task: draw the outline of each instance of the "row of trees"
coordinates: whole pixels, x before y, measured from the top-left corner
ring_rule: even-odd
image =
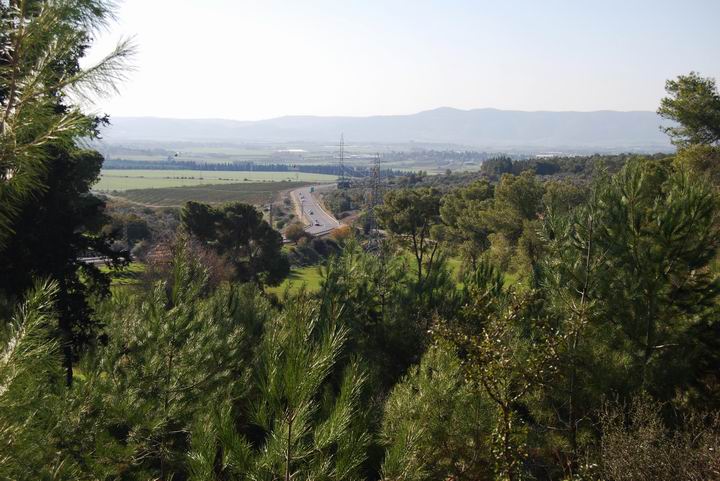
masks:
[[[239,161],[229,162],[205,162],[172,160],[164,161],[142,161],[118,159],[106,160],[105,169],[142,169],[165,170],[218,171],[288,172],[289,176],[296,172],[322,174],[339,176],[343,174],[350,177],[366,178],[372,176],[372,168],[368,167],[347,165],[342,167],[334,163],[324,164],[259,163],[250,161],[244,162]],[[403,171],[388,169],[382,169],[381,175],[385,177],[391,177],[403,174]]]

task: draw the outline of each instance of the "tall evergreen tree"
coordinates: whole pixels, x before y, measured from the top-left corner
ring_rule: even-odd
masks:
[[[650,161],[635,160],[628,163],[601,195],[599,208],[604,217],[598,225],[597,245],[604,252],[609,274],[599,294],[606,304],[607,323],[619,327],[620,340],[625,343],[634,365],[633,373],[641,386],[658,394],[671,395],[681,378],[675,376],[686,367],[676,354],[689,340],[686,336],[697,323],[712,322],[710,307],[716,302],[720,291],[717,276],[707,268],[717,251],[720,240],[717,228],[717,204],[712,190],[706,182],[683,171],[670,171],[668,166]]]
[[[669,96],[662,99],[658,113],[663,117],[678,123],[680,125],[663,128],[671,138],[673,143],[681,147],[692,145],[717,145],[720,141],[720,96],[714,79],[701,77],[697,72],[691,72],[687,75],[682,75],[666,82],[666,90]]]
[[[89,249],[110,256],[109,239],[99,234],[103,203],[89,195],[90,186],[97,180],[102,159],[100,155],[78,149],[78,140],[96,135],[99,120],[84,114],[77,105],[80,100],[112,91],[123,75],[125,61],[132,49],[127,42],[122,42],[104,59],[88,68],[80,68],[79,63],[93,37],[113,16],[113,4],[105,0],[11,1],[0,6],[2,26],[0,54],[0,262],[5,270],[0,288],[8,297],[17,298],[32,285],[33,276],[54,278],[58,283],[58,334],[61,338],[68,385],[72,380],[72,366],[81,347],[95,337],[97,330],[87,300],[88,294],[107,292],[108,282],[97,269],[79,264],[76,259]],[[89,283],[81,279],[80,269],[91,279]]]
[[[23,205],[44,189],[48,169],[57,150],[47,150],[51,146],[60,149],[72,147],[78,138],[92,134],[93,120],[82,113],[73,100],[111,92],[125,71],[125,61],[133,50],[128,42],[122,42],[100,62],[87,68],[80,68],[79,61],[93,37],[113,16],[113,4],[106,0],[61,0],[57,1],[35,0],[10,0],[0,3],[0,111],[0,249],[14,231],[13,222]]]

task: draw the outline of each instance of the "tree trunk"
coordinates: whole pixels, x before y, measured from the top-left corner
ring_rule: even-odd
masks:
[[[288,421],[288,431],[286,453],[286,461],[285,478],[284,476],[285,481],[290,481],[291,477],[290,471],[291,467],[291,442],[292,436],[291,438],[293,418],[289,416]]]
[[[508,481],[516,481],[514,462],[514,456],[512,450],[510,435],[511,437],[511,417],[510,408],[507,406],[503,406],[503,450],[505,466],[505,476]]]

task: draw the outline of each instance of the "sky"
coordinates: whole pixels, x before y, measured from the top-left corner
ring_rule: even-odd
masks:
[[[114,98],[100,100],[93,110],[116,116],[138,116],[256,120],[289,115],[348,115],[355,116],[409,114],[445,106],[463,109],[482,108],[535,111],[655,110],[664,93],[664,80],[692,71],[720,79],[720,0],[199,0],[119,0],[118,22],[95,41],[87,63],[108,52],[120,38],[133,36],[138,52],[132,62],[135,68]]]

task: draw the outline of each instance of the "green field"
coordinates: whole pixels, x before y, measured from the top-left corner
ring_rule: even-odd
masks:
[[[123,191],[134,189],[143,189],[220,184],[235,184],[243,182],[253,183],[290,181],[301,182],[332,182],[336,180],[335,176],[321,174],[286,172],[210,171],[176,170],[139,170],[103,169],[100,180],[94,187],[95,190],[104,192]]]
[[[111,283],[112,287],[126,286],[138,284],[145,270],[145,265],[138,262],[133,262],[128,266],[119,270],[110,269],[107,265],[102,265],[99,267],[101,272],[106,273],[110,275]]]
[[[311,293],[319,291],[321,282],[320,265],[311,266],[292,269],[288,277],[278,286],[266,289],[269,292],[281,296],[287,289],[291,293],[296,293],[304,286],[307,292]]]
[[[276,199],[280,192],[310,185],[306,182],[263,182],[261,183],[244,183],[205,185],[190,187],[178,187],[139,189],[133,189],[114,193],[114,195],[128,200],[132,202],[152,207],[174,207],[181,206],[188,201],[211,203],[241,202],[256,205],[266,203]]]

